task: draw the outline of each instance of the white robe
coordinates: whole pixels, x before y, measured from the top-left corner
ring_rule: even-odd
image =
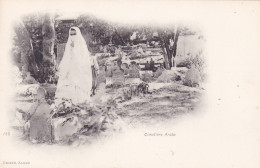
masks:
[[[72,28],[76,30],[76,35],[72,36],[70,34],[66,45],[64,54],[60,64],[58,74],[59,78],[55,95],[55,104],[58,104],[62,102],[62,99],[70,99],[74,104],[87,103],[90,101],[90,96],[92,85],[92,74],[90,57],[90,53],[87,46],[85,41],[78,27],[71,27],[69,33],[70,33]]]

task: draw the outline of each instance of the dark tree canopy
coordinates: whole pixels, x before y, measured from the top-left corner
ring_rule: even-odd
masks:
[[[57,19],[58,15],[50,15],[46,13],[36,13],[34,14],[26,15],[22,17],[22,21],[14,26],[14,45],[12,54],[15,62],[21,69],[23,68],[27,71],[31,72],[36,79],[41,82],[46,81],[47,77],[55,73],[55,69],[51,60],[53,55],[51,51],[56,49],[52,49],[58,44],[66,43],[68,38],[69,28],[73,26],[78,26],[81,30],[82,34],[85,39],[91,53],[99,52],[99,46],[112,45],[118,46],[135,45],[141,43],[150,43],[154,41],[158,42],[164,52],[165,57],[165,61],[169,69],[173,65],[168,61],[176,56],[177,43],[179,35],[193,34],[194,32],[190,31],[187,27],[178,26],[178,30],[173,26],[166,26],[162,27],[149,25],[136,25],[115,23],[103,20],[90,15],[82,15],[73,20],[61,20]],[[49,67],[50,71],[46,72],[46,67]],[[175,43],[170,44],[170,39]],[[40,72],[44,75],[39,75]]]

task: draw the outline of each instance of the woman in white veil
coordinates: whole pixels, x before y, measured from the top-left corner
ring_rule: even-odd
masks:
[[[69,37],[66,45],[65,50],[63,57],[59,66],[58,74],[59,78],[55,95],[55,104],[61,103],[63,98],[64,99],[70,100],[75,104],[87,103],[90,101],[90,97],[92,85],[92,74],[90,57],[90,53],[83,37],[79,28],[77,27],[71,27],[69,31]]]

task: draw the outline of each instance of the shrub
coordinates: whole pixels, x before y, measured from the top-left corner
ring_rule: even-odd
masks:
[[[191,67],[195,68],[192,70],[196,69],[195,72],[196,70],[199,71],[194,73],[200,73],[199,74],[199,76],[200,80],[204,81],[205,77],[205,71],[204,73],[205,65],[205,61],[204,56],[202,51],[195,55],[197,56],[193,56],[191,55],[178,64],[177,67],[186,67],[190,69],[191,69]],[[191,73],[190,70],[189,73]],[[192,76],[194,75],[197,76],[194,74]],[[188,78],[190,78],[189,76]]]
[[[201,81],[201,75],[199,71],[194,67],[193,67],[187,71],[184,79],[183,84],[187,86],[194,87],[199,86]]]
[[[199,71],[203,71],[205,66],[205,62],[204,55],[202,51],[199,52],[199,53],[194,56],[194,55],[189,54],[189,56],[188,56],[183,60],[179,63],[178,63],[177,67],[185,67],[190,68],[193,64]]]

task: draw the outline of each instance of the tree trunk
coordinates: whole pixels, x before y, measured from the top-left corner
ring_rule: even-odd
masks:
[[[170,68],[169,52],[169,46],[168,48],[166,43],[164,43],[163,48],[164,57],[165,63],[165,68],[169,70]]]
[[[23,37],[23,41],[20,47],[21,57],[21,59],[22,73],[25,77],[28,72],[31,72],[31,69],[33,68],[29,67],[33,65],[36,66],[35,60],[33,54],[33,50],[32,41],[30,35],[23,22],[19,22],[22,30],[22,34],[23,33],[25,34],[21,37]]]
[[[177,44],[179,36],[180,31],[178,27],[176,30],[176,31],[174,39],[173,51],[172,55],[173,53],[172,58],[174,63],[173,64],[174,67],[176,67],[176,63],[175,59],[177,52]]]
[[[170,69],[168,56],[168,52],[169,52],[167,48],[168,44],[167,43],[167,36],[166,32],[158,32],[159,36],[161,39],[161,45],[163,53],[164,59],[164,64],[165,68],[169,70]]]
[[[171,67],[176,67],[176,63],[175,59],[177,52],[177,44],[180,31],[178,27],[175,28],[174,36],[171,37],[167,35],[167,32],[164,36],[163,45],[161,46],[163,46],[165,61],[166,69],[171,69]],[[172,41],[172,42],[170,41],[171,39]]]
[[[48,62],[46,63],[54,65],[55,63],[55,56],[54,49],[55,37],[54,20],[53,16],[50,15],[46,15],[43,24],[42,32],[43,36],[43,62]]]

